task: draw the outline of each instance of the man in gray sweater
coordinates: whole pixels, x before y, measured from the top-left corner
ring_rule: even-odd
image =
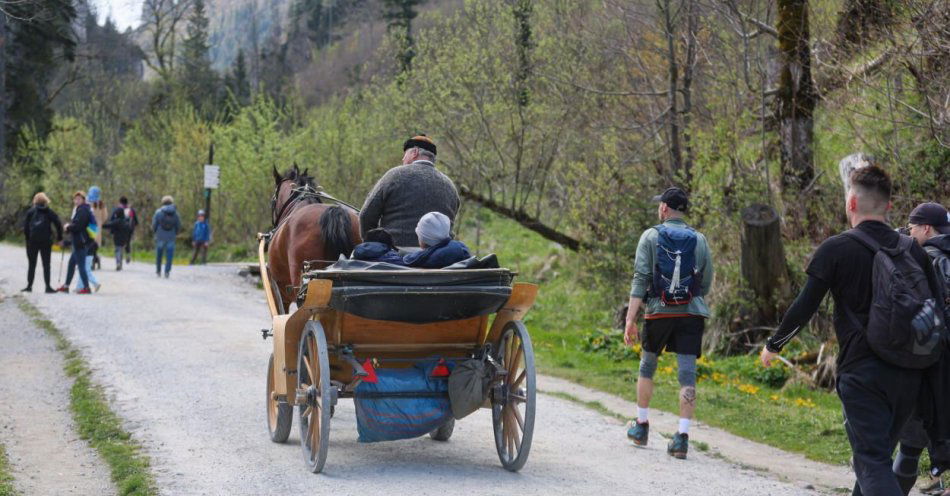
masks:
[[[416,226],[423,215],[429,212],[441,212],[454,222],[460,203],[458,192],[452,180],[435,168],[437,147],[425,134],[408,139],[404,144],[403,165],[392,168],[378,181],[367,197],[360,213],[361,234],[364,238],[369,230],[380,227],[389,232],[398,247],[415,247],[419,244],[415,231]]]

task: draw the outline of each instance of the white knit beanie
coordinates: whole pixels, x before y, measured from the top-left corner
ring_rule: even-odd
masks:
[[[439,212],[429,212],[422,217],[418,223],[415,231],[418,237],[419,241],[428,246],[434,246],[451,237],[451,221],[447,216]]]

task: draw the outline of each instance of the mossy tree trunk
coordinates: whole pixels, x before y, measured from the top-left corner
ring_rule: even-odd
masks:
[[[809,185],[815,176],[813,149],[813,116],[818,97],[812,77],[809,38],[808,0],[778,0],[778,14],[777,27],[781,65],[779,87],[777,95],[777,115],[779,123],[781,182],[784,191],[793,192],[803,191]]]

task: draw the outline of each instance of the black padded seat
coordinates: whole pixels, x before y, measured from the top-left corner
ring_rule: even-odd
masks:
[[[372,269],[340,270],[332,268],[308,272],[305,277],[309,279],[328,279],[334,282],[329,306],[335,310],[370,319],[414,323],[425,323],[464,319],[496,313],[510,296],[513,275],[508,269],[436,269],[380,268],[378,263]]]

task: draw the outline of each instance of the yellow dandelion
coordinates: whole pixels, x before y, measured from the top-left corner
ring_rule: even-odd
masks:
[[[773,401],[779,401],[780,399],[781,398],[777,395],[773,394],[774,395],[770,395],[770,399]]]
[[[727,377],[723,374],[718,372],[713,372],[712,376],[712,380],[717,383],[721,383],[725,381]]]
[[[746,393],[752,395],[756,395],[760,388],[750,384],[742,384],[738,386],[739,390]]]
[[[795,405],[800,407],[811,408],[815,408],[816,404],[812,400],[808,398],[795,398]]]
[[[673,372],[673,367],[671,366],[668,366],[661,368],[661,372],[665,374],[672,374]]]

